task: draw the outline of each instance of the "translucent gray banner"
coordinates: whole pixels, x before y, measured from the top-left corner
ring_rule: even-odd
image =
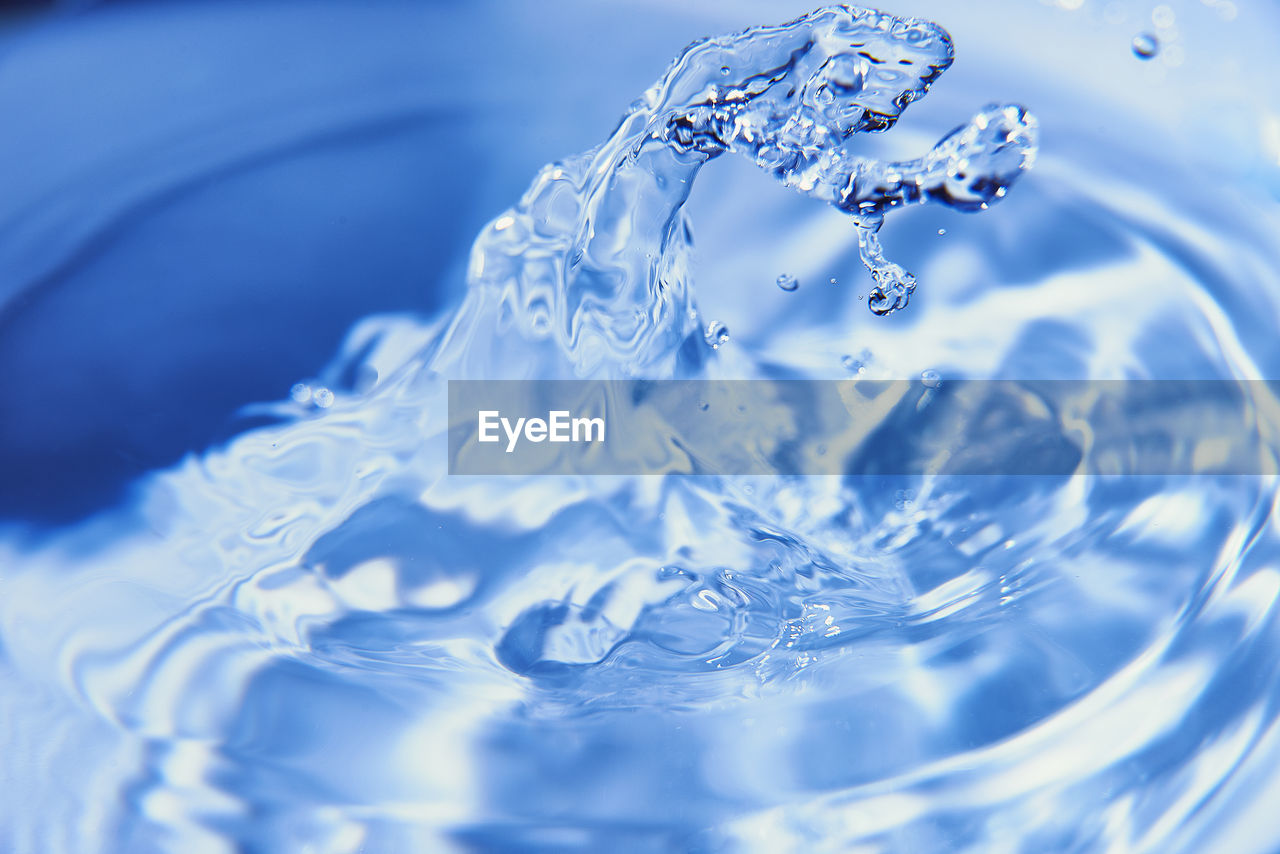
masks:
[[[536,474],[647,475],[674,473],[735,475],[928,474],[1041,475],[1096,474],[1276,474],[1280,440],[1280,404],[1270,381],[1162,380],[1089,381],[923,380],[790,380],[712,381],[449,381],[449,470],[451,474],[524,475]]]

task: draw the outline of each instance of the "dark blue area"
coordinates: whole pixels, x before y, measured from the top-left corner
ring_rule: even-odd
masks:
[[[379,311],[432,312],[446,295],[445,272],[474,223],[439,214],[462,194],[464,175],[478,164],[462,144],[450,142],[447,124],[430,116],[287,150],[211,175],[128,217],[52,279],[26,291],[0,317],[0,471],[0,514],[48,520],[71,518],[113,500],[131,477],[234,434],[248,426],[235,412],[249,402],[282,399],[292,383],[315,373],[334,353],[354,319]],[[419,154],[425,150],[449,153],[456,168],[441,171]]]
[[[555,8],[343,0],[224,2],[62,2],[0,9],[0,115],[19,117],[0,136],[0,518],[67,523],[119,502],[134,479],[261,423],[237,415],[246,404],[285,399],[292,383],[319,375],[356,321],[375,312],[435,313],[460,293],[470,242],[483,224],[516,199],[540,164],[598,141],[644,80],[583,77],[572,69],[620,57],[614,39],[572,40],[559,19],[600,20],[603,34],[636,24],[568,1]],[[564,39],[563,65],[552,77],[531,59],[545,44]],[[661,67],[669,51],[645,44],[627,49],[647,55],[639,68]]]

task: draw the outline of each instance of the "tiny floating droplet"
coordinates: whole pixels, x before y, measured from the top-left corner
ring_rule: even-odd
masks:
[[[795,277],[788,274],[781,274],[776,280],[778,287],[784,291],[793,292],[797,290],[799,286],[799,282]]]
[[[921,382],[926,388],[937,389],[942,383],[941,378],[938,372],[933,370],[924,370],[921,375]]]
[[[939,236],[943,236],[947,233],[945,228],[940,228],[936,231]]]
[[[722,346],[728,342],[730,337],[728,328],[719,321],[712,321],[707,326],[704,334],[704,338],[707,344],[713,349],[717,350]]]
[[[838,284],[837,280],[834,276],[829,279],[830,284],[834,284],[832,285]]]
[[[1132,41],[1132,50],[1135,56],[1143,60],[1148,60],[1154,57],[1159,51],[1159,43],[1155,36],[1147,33],[1143,33],[1135,37]]]
[[[722,66],[720,69],[720,74],[723,76],[727,76],[730,72],[730,68],[727,66]]]
[[[313,401],[316,406],[323,409],[329,408],[334,403],[334,395],[332,391],[327,388],[322,387],[315,390],[313,397]]]

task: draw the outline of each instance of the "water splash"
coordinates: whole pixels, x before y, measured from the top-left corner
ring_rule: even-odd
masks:
[[[440,326],[373,318],[352,331],[342,359],[322,377],[297,386],[277,425],[247,433],[148,482],[124,536],[104,542],[100,521],[49,544],[0,541],[7,576],[0,611],[5,666],[66,700],[47,705],[39,692],[11,691],[11,746],[27,755],[47,732],[48,705],[96,754],[65,738],[57,768],[100,759],[86,803],[137,805],[120,836],[187,850],[300,848],[340,851],[537,848],[568,839],[586,848],[988,850],[1016,839],[1040,850],[1187,851],[1168,837],[1214,811],[1211,798],[1274,720],[1276,556],[1272,482],[1251,480],[988,479],[448,478],[443,468],[443,376],[552,377],[589,372],[699,373],[728,330],[698,321],[685,261],[691,244],[682,206],[695,171],[723,151],[747,155],[784,183],[852,214],[863,254],[883,281],[872,310],[900,308],[914,282],[882,254],[875,231],[892,208],[925,200],[974,211],[1000,198],[1034,153],[1034,123],[1020,107],[988,109],[915,162],[885,165],[846,153],[846,134],[885,130],[951,61],[951,44],[935,26],[860,10],[837,9],[691,46],[600,149],[543,170],[521,203],[492,222],[474,246],[465,304]],[[1194,355],[1216,376],[1246,370],[1248,355],[1212,294],[1265,292],[1263,255],[1228,267],[1196,253],[1228,218],[1174,215],[1185,188],[1165,206],[1125,210],[1133,194],[1078,196],[1041,194],[1046,246],[1093,214],[1110,229],[1087,276],[1051,267],[1013,299],[1001,288],[929,319],[916,336],[832,343],[818,359],[776,341],[786,373],[908,375],[921,369],[907,358],[969,329],[935,365],[980,369],[970,337],[1017,369],[1103,366],[1142,375],[1184,370]],[[79,703],[124,744],[110,753],[76,717]],[[333,394],[334,377],[361,372],[376,378],[368,392]],[[1183,344],[1172,367],[1162,346],[1172,335]],[[1064,306],[1054,324],[1040,321],[1044,305]]]
[[[560,375],[563,353],[577,374],[589,374],[608,364],[628,374],[669,373],[681,342],[697,328],[687,260],[692,232],[683,209],[700,169],[725,152],[747,157],[787,187],[849,213],[857,230],[860,256],[875,281],[868,302],[871,311],[884,315],[906,305],[916,279],[885,256],[877,235],[888,210],[932,201],[960,211],[980,211],[1001,198],[1036,156],[1037,124],[1024,107],[989,105],[918,159],[890,163],[860,156],[852,150],[857,134],[887,131],[953,62],[952,39],[936,24],[843,5],[819,10],[782,26],[755,27],[738,34],[694,42],[632,107],[611,137],[598,148],[543,168],[518,205],[494,219],[478,238],[472,251],[467,301],[438,354],[435,368],[449,375],[492,376],[511,367],[483,357],[477,337],[510,327],[529,340],[548,342],[542,357],[529,365],[528,376]]]

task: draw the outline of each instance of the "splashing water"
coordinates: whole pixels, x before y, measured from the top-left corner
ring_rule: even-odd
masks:
[[[1276,487],[1269,478],[992,478],[448,477],[444,465],[446,378],[904,375],[944,394],[952,376],[1020,371],[1227,376],[1260,372],[1207,290],[1274,267],[1267,255],[1221,267],[1178,245],[1119,201],[1068,183],[1035,197],[1043,221],[1023,224],[1037,253],[1082,219],[1075,191],[1108,231],[1093,276],[1041,274],[1034,289],[996,288],[924,318],[926,333],[904,340],[872,327],[851,343],[834,317],[823,333],[778,331],[753,354],[734,353],[723,322],[701,323],[690,276],[691,228],[683,209],[700,168],[723,153],[741,154],[788,187],[851,215],[877,315],[905,307],[915,279],[884,256],[877,234],[889,210],[927,201],[970,212],[997,202],[1035,157],[1036,123],[1021,106],[988,106],[918,159],[885,163],[852,153],[860,134],[887,130],[952,62],[951,39],[935,24],[842,6],[690,46],[598,149],[543,168],[520,203],[492,221],[473,244],[463,305],[436,325],[376,317],[359,324],[321,384],[300,383],[277,412],[287,423],[257,430],[148,481],[137,504],[117,511],[131,534],[103,539],[101,519],[50,543],[0,539],[0,559],[24,568],[5,580],[0,647],[25,687],[7,699],[6,756],[30,756],[48,731],[61,768],[85,766],[86,803],[122,790],[126,807],[99,821],[126,850],[473,850],[1192,851],[1217,791],[1273,724],[1278,538],[1270,515]],[[970,337],[941,348],[957,328],[981,337],[990,364],[973,355]],[[99,838],[84,830],[59,850],[90,851]],[[377,377],[369,391],[346,390],[334,377]],[[1134,412],[1157,438],[1165,411]],[[1040,320],[1043,304],[1064,306],[1054,323]],[[1174,363],[1158,341],[1185,342]],[[964,245],[968,234],[955,226],[943,245]]]
[[[566,353],[581,374],[609,364],[628,372],[670,372],[671,359],[693,328],[694,310],[686,272],[692,231],[682,211],[701,167],[726,152],[745,156],[789,188],[849,212],[857,229],[860,256],[876,281],[867,304],[881,315],[906,306],[915,278],[884,256],[877,234],[889,209],[934,201],[965,212],[984,209],[1001,197],[1035,158],[1035,118],[1019,106],[989,106],[916,160],[884,164],[849,151],[855,134],[891,129],[907,106],[922,96],[953,60],[952,40],[934,24],[869,10],[833,6],[782,26],[753,28],[735,36],[704,40],[691,46],[629,112],[609,140],[593,151],[544,168],[517,206],[500,215],[478,238],[472,252],[467,300],[434,366],[449,375],[490,376],[511,366],[481,361],[470,329],[516,328],[525,338],[547,340],[548,357],[532,365],[528,375],[547,377]]]

